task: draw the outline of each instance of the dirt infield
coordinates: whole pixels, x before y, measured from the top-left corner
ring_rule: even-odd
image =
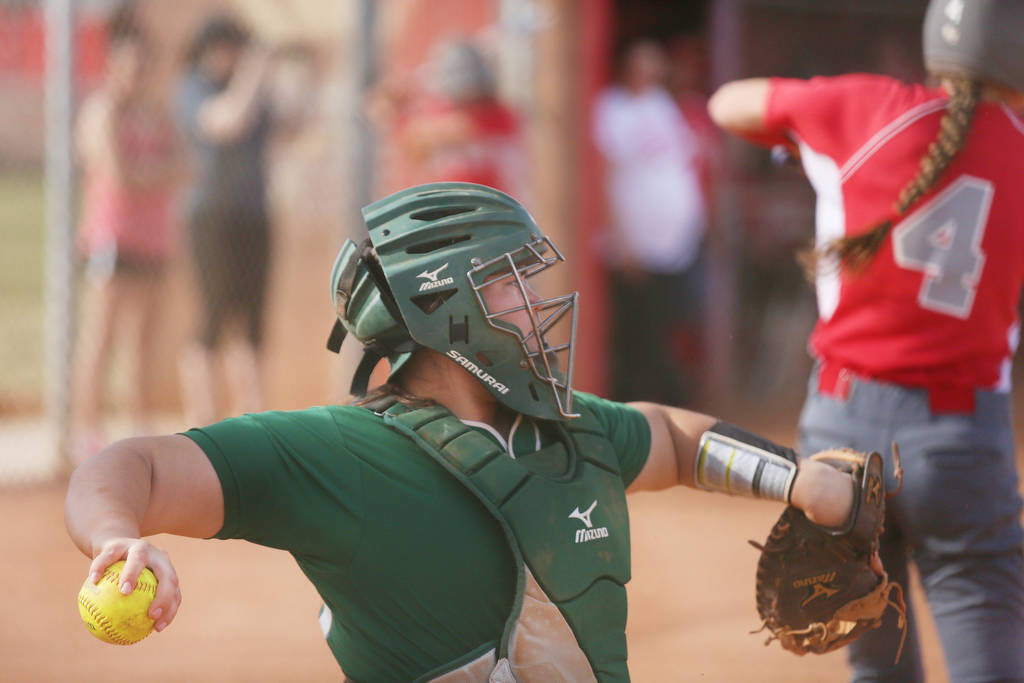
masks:
[[[340,674],[320,634],[316,618],[319,598],[287,554],[242,543],[160,537],[157,542],[169,550],[181,576],[184,599],[178,618],[168,630],[129,647],[109,646],[89,636],[79,619],[74,599],[88,565],[64,532],[62,513],[64,483],[0,492],[0,541],[5,557],[1,571],[7,591],[0,628],[0,681],[340,681]],[[842,654],[799,658],[777,647],[763,647],[763,636],[747,634],[759,625],[753,603],[753,579],[757,554],[744,540],[764,538],[779,509],[773,505],[682,490],[634,495],[630,500],[634,554],[628,635],[632,676],[635,681],[845,681],[846,665]],[[923,639],[930,681],[946,680],[930,623]]]

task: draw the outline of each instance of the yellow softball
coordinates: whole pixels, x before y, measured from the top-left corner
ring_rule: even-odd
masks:
[[[94,636],[108,643],[127,645],[140,641],[152,631],[155,621],[148,616],[148,610],[156,592],[157,579],[150,569],[144,568],[138,579],[135,590],[126,596],[119,591],[120,575],[125,561],[117,561],[107,568],[98,582],[94,584],[87,578],[78,595],[79,612],[84,623]]]

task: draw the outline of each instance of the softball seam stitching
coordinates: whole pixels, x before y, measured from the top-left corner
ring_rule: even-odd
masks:
[[[97,605],[87,598],[79,595],[79,604],[86,609],[96,624],[113,643],[121,645],[128,645],[139,641],[132,641],[119,634],[112,626],[108,618],[104,616]]]
[[[136,591],[142,590],[144,592],[149,593],[155,596],[157,587],[155,583],[149,582],[141,573],[137,582]],[[120,571],[112,570],[108,568],[101,577],[101,581],[109,581],[119,588],[117,584],[120,579]]]
[[[140,641],[150,634],[149,633],[136,640],[131,640],[123,636],[116,631],[109,620],[100,610],[99,606],[80,594],[78,600],[80,605],[86,609],[96,624],[102,631],[114,644],[129,645]],[[120,577],[120,571],[107,568],[99,581],[111,583],[116,587]],[[140,590],[155,596],[156,590],[156,585],[146,580],[140,575],[135,591]]]

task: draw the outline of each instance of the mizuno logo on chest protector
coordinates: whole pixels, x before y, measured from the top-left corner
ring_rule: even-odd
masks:
[[[582,543],[601,538],[608,538],[608,531],[606,527],[602,527],[594,528],[591,520],[591,515],[597,505],[597,501],[595,499],[585,512],[580,512],[579,505],[567,516],[571,519],[577,519],[585,525],[586,529],[577,529],[575,536],[575,543]]]
[[[585,512],[581,513],[578,506],[569,514],[569,518],[576,518],[583,522],[587,528],[592,528],[592,523],[590,519],[590,516],[597,504],[596,499]]]

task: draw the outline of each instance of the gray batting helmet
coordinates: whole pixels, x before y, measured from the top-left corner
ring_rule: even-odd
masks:
[[[924,59],[926,67],[933,72],[966,74],[976,79],[1006,85],[1024,93],[1024,0],[931,0],[925,18],[923,32]]]

